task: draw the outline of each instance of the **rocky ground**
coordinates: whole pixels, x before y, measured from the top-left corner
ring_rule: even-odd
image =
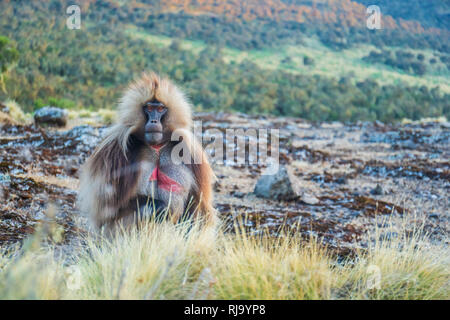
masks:
[[[302,196],[286,201],[265,199],[254,195],[254,188],[264,168],[257,165],[213,165],[218,179],[215,185],[215,206],[228,226],[237,221],[253,232],[277,235],[282,227],[289,232],[299,232],[306,237],[314,235],[340,256],[351,254],[358,248],[364,249],[372,238],[375,226],[379,229],[378,238],[397,238],[402,221],[410,230],[422,223],[434,242],[448,243],[449,225],[450,157],[450,124],[446,122],[427,122],[399,125],[389,125],[376,122],[351,124],[333,123],[313,124],[300,119],[288,118],[254,117],[240,115],[205,113],[196,115],[196,120],[202,120],[204,129],[217,128],[223,131],[228,128],[279,128],[280,148],[280,163],[289,169]],[[80,215],[75,206],[79,168],[101,138],[105,127],[80,126],[62,129],[44,129],[36,126],[3,123],[0,130],[0,247],[19,242],[34,231],[39,222],[46,219],[46,209],[50,203],[57,208],[56,221],[63,232],[63,244],[69,245],[86,231],[86,219]]]

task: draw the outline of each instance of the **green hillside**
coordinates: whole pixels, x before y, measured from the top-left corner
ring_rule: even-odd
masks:
[[[65,2],[49,0],[38,2],[11,1],[0,3],[0,35],[7,36],[19,53],[19,58],[4,75],[4,90],[0,90],[0,100],[14,99],[28,112],[47,104],[73,109],[86,109],[113,108],[125,85],[143,71],[151,69],[166,74],[185,87],[198,110],[236,111],[250,113],[297,116],[313,120],[372,120],[393,121],[405,118],[416,119],[424,117],[450,116],[450,57],[446,51],[449,40],[429,33],[421,34],[385,31],[381,34],[357,28],[336,29],[325,24],[317,25],[287,21],[257,19],[249,20],[176,11],[155,14],[153,1],[139,1],[141,6],[137,7],[116,1],[85,1],[82,6],[82,30],[69,30],[66,26]],[[364,42],[360,36],[372,35]]]

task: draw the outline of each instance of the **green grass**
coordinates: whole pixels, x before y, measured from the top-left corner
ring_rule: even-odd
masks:
[[[155,35],[148,33],[141,29],[133,25],[129,25],[125,30],[126,33],[135,38],[143,40],[155,45],[160,48],[167,47],[173,42],[174,38],[169,37],[161,35]],[[206,42],[199,40],[182,40],[180,42],[183,49],[192,51],[198,53],[206,47]]]
[[[378,242],[355,260],[338,264],[314,239],[306,243],[297,236],[289,235],[276,239],[250,237],[244,233],[230,234],[201,229],[195,223],[189,232],[187,223],[181,225],[144,223],[139,231],[135,229],[123,233],[110,241],[89,235],[86,239],[86,245],[71,253],[63,254],[51,245],[42,246],[42,239],[48,238],[56,228],[44,226],[18,250],[4,251],[0,259],[0,299],[446,299],[450,299],[448,248],[431,245],[421,237],[419,232],[390,242]]]
[[[440,87],[443,92],[450,93],[450,71],[443,72],[432,71],[423,76],[412,75],[384,65],[375,65],[364,62],[362,58],[368,55],[370,51],[378,49],[371,45],[361,45],[350,49],[339,51],[333,50],[320,43],[317,39],[308,38],[303,45],[288,45],[280,48],[259,50],[241,51],[227,47],[223,49],[224,58],[226,62],[240,62],[247,59],[255,63],[263,69],[279,69],[295,73],[302,73],[315,74],[339,79],[341,76],[352,75],[353,82],[369,79],[374,80],[381,84],[398,84],[402,83],[412,86]],[[160,47],[170,46],[174,38],[151,34],[134,26],[130,26],[125,30],[130,36],[141,39]],[[208,45],[202,41],[181,40],[181,44],[183,49],[198,53]],[[422,53],[428,60],[432,55],[432,50],[407,50],[415,54]],[[306,56],[313,58],[315,62],[314,66],[305,66],[302,59]],[[281,61],[289,57],[293,63],[286,64]],[[385,49],[402,49],[388,47]]]

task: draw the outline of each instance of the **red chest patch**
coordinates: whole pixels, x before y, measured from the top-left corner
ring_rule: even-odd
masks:
[[[159,188],[175,193],[179,193],[183,191],[183,187],[177,182],[165,174],[160,170],[158,166],[156,166],[151,175],[149,179],[149,181],[156,181],[157,183],[158,188]],[[155,146],[150,146],[159,154],[160,150],[164,145],[159,145]]]
[[[162,148],[167,144],[160,144],[158,145],[151,145],[150,147],[159,154],[161,149]]]
[[[174,193],[179,193],[183,191],[183,187],[177,182],[163,173],[157,166],[153,171],[149,179],[149,181],[156,181],[159,189],[160,188]]]

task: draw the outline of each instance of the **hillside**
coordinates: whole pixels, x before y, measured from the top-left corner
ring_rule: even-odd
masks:
[[[448,25],[445,18],[449,13],[449,4],[441,1],[413,1],[405,5],[404,1],[399,0],[389,1],[371,1],[363,0],[359,1],[343,0],[309,0],[305,1],[299,0],[249,0],[245,1],[233,0],[222,1],[210,0],[165,0],[161,1],[136,1],[134,6],[125,6],[122,1],[109,1],[115,8],[127,7],[129,12],[137,9],[152,8],[155,14],[168,13],[183,13],[195,15],[223,16],[240,20],[255,20],[260,19],[278,21],[293,21],[301,23],[308,22],[331,24],[339,24],[352,27],[365,27],[366,7],[370,5],[379,5],[384,16],[383,27],[390,29],[399,29],[415,33],[428,32],[439,32],[435,29],[447,29]]]
[[[431,6],[415,4],[411,8],[421,11],[419,20],[423,21],[428,18],[429,22],[425,21],[425,25],[431,25],[439,27],[425,27],[417,20],[404,18],[403,12],[397,8],[404,6],[403,1],[392,1],[388,3],[380,3],[382,14],[382,30],[373,31],[366,29],[366,6],[354,1],[346,0],[294,1],[270,0],[260,1],[256,0],[244,1],[233,0],[223,1],[205,0],[201,1],[183,0],[148,1],[137,1],[130,4],[112,0],[86,2],[86,10],[96,9],[95,17],[114,14],[119,21],[128,21],[152,31],[170,36],[194,39],[200,39],[219,45],[223,44],[241,49],[261,48],[286,43],[301,43],[303,36],[315,35],[324,43],[336,49],[347,48],[359,43],[369,43],[377,45],[390,45],[418,48],[428,47],[444,52],[449,52],[449,32],[444,23],[431,22],[441,19],[442,13],[448,12],[448,5],[444,4]],[[386,13],[392,11],[395,16]]]
[[[5,74],[4,90],[0,90],[0,100],[14,99],[28,112],[48,104],[73,110],[106,108],[113,109],[122,88],[143,70],[153,69],[168,75],[184,86],[198,110],[214,110],[296,116],[312,120],[374,120],[391,121],[429,117],[450,116],[450,57],[448,53],[448,31],[442,23],[424,29],[417,21],[404,22],[401,17],[383,17],[384,24],[392,20],[392,28],[371,31],[361,26],[363,5],[352,1],[220,1],[135,1],[131,3],[110,0],[82,1],[83,21],[82,30],[70,30],[66,28],[65,2],[48,0],[39,2],[6,1],[0,4],[0,34],[9,38],[20,53],[18,62]],[[430,19],[444,10],[437,5],[426,9],[435,13]],[[394,7],[394,0],[388,8]]]

